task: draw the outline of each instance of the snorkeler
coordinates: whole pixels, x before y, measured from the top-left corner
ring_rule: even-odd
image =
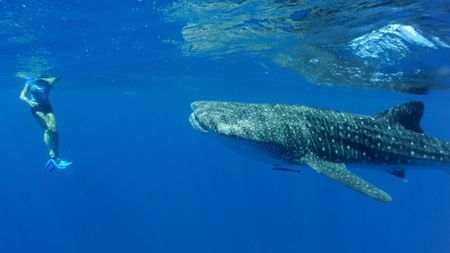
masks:
[[[52,171],[56,168],[60,169],[64,169],[72,163],[61,160],[58,156],[59,140],[54,112],[48,98],[50,90],[53,86],[60,78],[58,77],[39,77],[30,79],[27,81],[20,95],[20,99],[27,103],[31,108],[31,113],[38,122],[40,126],[44,129],[44,141],[48,148],[50,158],[44,168],[45,171]]]

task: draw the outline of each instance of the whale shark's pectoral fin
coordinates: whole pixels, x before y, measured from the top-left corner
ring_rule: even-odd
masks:
[[[392,199],[387,193],[371,184],[354,174],[346,168],[345,164],[341,163],[336,163],[324,160],[325,159],[320,158],[313,154],[309,154],[302,158],[301,162],[306,164],[318,172],[323,174],[333,179],[338,182],[347,186],[372,198],[381,201],[388,202],[392,200]]]

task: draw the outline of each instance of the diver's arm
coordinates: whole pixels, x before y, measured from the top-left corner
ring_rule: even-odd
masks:
[[[33,107],[37,105],[37,103],[27,98],[26,93],[27,93],[29,88],[29,84],[27,83],[26,83],[23,89],[20,94],[20,99],[26,103],[30,106]]]
[[[52,86],[58,81],[62,78],[60,77],[53,76],[53,77],[40,78],[38,79],[46,81],[50,86]]]

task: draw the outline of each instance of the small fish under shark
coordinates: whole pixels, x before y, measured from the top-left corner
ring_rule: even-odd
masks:
[[[241,147],[251,146],[255,150],[267,155],[276,161],[294,165],[307,165],[316,171],[329,177],[340,183],[377,200],[387,202],[393,200],[387,193],[356,175],[346,168],[346,164],[369,165],[364,167],[385,170],[397,176],[404,177],[404,170],[410,166],[417,166],[433,164],[442,165],[437,167],[449,172],[450,154],[450,143],[425,134],[420,126],[420,121],[424,111],[423,102],[415,101],[398,105],[372,116],[328,110],[299,105],[271,104],[251,104],[228,102],[199,101],[191,103],[192,111],[189,120],[193,128],[203,133],[207,133],[223,140],[231,141]]]

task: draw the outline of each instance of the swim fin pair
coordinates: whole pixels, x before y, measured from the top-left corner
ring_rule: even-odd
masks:
[[[58,158],[53,158],[49,160],[44,167],[43,171],[48,172],[52,172],[56,169],[66,169],[70,164],[71,166],[72,162],[65,161]]]

